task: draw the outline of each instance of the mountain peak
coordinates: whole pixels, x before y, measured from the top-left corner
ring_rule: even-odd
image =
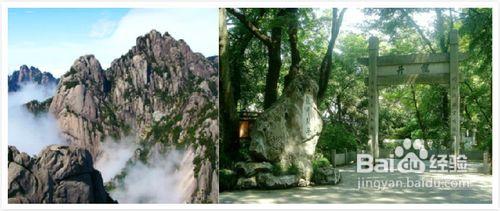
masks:
[[[26,65],[24,64],[20,66],[19,69],[21,71],[28,71],[31,69]]]
[[[8,91],[13,92],[18,91],[21,87],[22,84],[33,83],[46,86],[47,85],[57,85],[57,79],[55,79],[51,73],[47,72],[42,72],[37,68],[32,66],[28,67],[28,65],[21,65],[18,70],[14,71],[8,78]]]
[[[98,60],[92,55],[86,55],[76,59],[69,72],[62,77],[55,95],[50,105],[49,112],[53,113],[57,120],[63,136],[70,144],[85,148],[97,159],[101,153],[100,143],[108,136],[118,140],[122,137],[136,135],[139,145],[138,156],[131,157],[131,161],[148,163],[153,160],[154,153],[162,153],[166,149],[182,149],[194,154],[198,159],[192,185],[197,190],[190,190],[185,200],[189,202],[212,200],[216,201],[217,186],[212,187],[212,175],[217,174],[216,159],[216,144],[210,140],[217,140],[218,132],[216,125],[217,121],[217,70],[212,63],[200,54],[194,53],[184,41],[176,40],[167,33],[162,34],[154,29],[136,39],[137,43],[124,55],[114,60],[106,71],[102,70]]]
[[[153,29],[146,35],[153,36],[162,36],[160,32],[154,29]]]
[[[26,65],[21,65],[19,68],[20,73],[23,74],[32,74],[32,75],[41,73],[41,72],[38,68],[34,67],[33,66],[29,67]]]
[[[100,64],[93,54],[89,54],[89,55],[80,56],[79,58],[75,60],[72,66],[73,67],[83,67],[81,66],[88,67],[94,67],[97,69],[102,69]]]

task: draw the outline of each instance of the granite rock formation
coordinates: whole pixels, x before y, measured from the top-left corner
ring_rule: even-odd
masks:
[[[91,154],[86,150],[70,146],[62,146],[52,145],[47,147],[37,156],[33,158],[25,153],[19,152],[14,146],[9,146],[8,153],[8,199],[9,203],[117,203],[109,195],[104,188],[100,172],[94,169]]]
[[[323,122],[319,111],[316,104],[316,94],[318,88],[315,81],[305,76],[301,76],[292,81],[278,101],[271,107],[259,116],[251,133],[251,138],[250,151],[253,155],[253,160],[266,161],[278,165],[283,169],[296,168],[298,171],[297,177],[309,182],[312,175],[312,161],[318,139],[322,129]]]
[[[109,68],[104,70],[97,59],[92,55],[83,56],[77,59],[68,72],[61,77],[56,93],[51,102],[49,111],[54,114],[65,139],[72,145],[87,149],[95,159],[99,158],[101,151],[100,144],[107,136],[119,141],[121,137],[133,135],[137,137],[136,144],[139,146],[134,157],[130,161],[148,163],[152,155],[180,148],[193,156],[194,169],[193,192],[185,201],[193,203],[206,202],[216,202],[218,195],[218,110],[217,105],[218,81],[216,65],[200,54],[193,52],[183,40],[176,40],[167,33],[163,34],[153,30],[149,33],[137,38],[135,46],[119,58],[114,60]]]

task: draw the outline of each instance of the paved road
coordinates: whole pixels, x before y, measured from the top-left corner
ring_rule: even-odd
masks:
[[[343,179],[341,183],[335,186],[321,186],[296,188],[281,190],[252,190],[228,192],[223,192],[219,194],[219,203],[492,203],[492,176],[478,173],[476,169],[480,168],[480,164],[476,163],[469,163],[469,173],[452,174],[436,173],[426,172],[422,174],[398,173],[377,173],[361,174],[355,172],[355,165],[348,166],[340,168]],[[425,187],[416,188],[400,187],[389,187],[385,188],[365,187],[358,188],[360,179],[364,177],[364,181],[371,180],[393,181],[402,180],[405,186],[407,180],[414,181],[463,181],[469,181],[469,187],[455,188],[444,188],[443,185],[439,188]]]

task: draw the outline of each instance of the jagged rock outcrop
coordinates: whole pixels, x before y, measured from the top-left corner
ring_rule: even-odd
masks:
[[[108,194],[105,190],[100,172],[93,168],[93,162],[90,153],[86,150],[74,147],[52,145],[45,148],[37,157],[33,158],[25,153],[21,153],[14,146],[9,146],[8,153],[8,199],[9,203],[117,203]]]
[[[69,72],[62,76],[49,110],[56,116],[61,130],[67,140],[73,145],[80,146],[90,151],[95,158],[99,158],[101,142],[107,137],[118,139],[132,134],[138,137],[136,143],[139,147],[131,161],[148,163],[151,156],[160,153],[165,153],[173,149],[181,149],[194,154],[194,190],[187,202],[217,202],[218,194],[218,110],[217,106],[218,82],[216,64],[208,60],[202,54],[192,52],[188,45],[182,40],[176,40],[167,33],[163,34],[153,30],[149,33],[137,38],[136,45],[124,55],[113,61],[109,69],[103,70],[95,57],[91,55],[81,57],[75,61]]]
[[[37,68],[32,66],[30,67],[23,65],[19,68],[20,69],[15,71],[10,75],[8,77],[8,92],[13,92],[18,91],[23,83],[27,83],[31,82],[37,84],[47,86],[55,86],[59,81],[55,78],[54,78],[52,74],[48,72],[42,72]]]
[[[49,111],[54,114],[58,122],[59,127],[64,137],[70,144],[84,148],[90,151],[95,160],[99,153],[99,146],[105,135],[102,129],[99,115],[101,104],[104,103],[104,87],[105,81],[104,72],[96,58],[92,55],[85,55],[76,60],[68,72],[61,77],[55,94],[51,102]]]

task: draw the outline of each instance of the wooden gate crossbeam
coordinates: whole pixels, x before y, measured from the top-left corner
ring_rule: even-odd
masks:
[[[435,53],[433,54],[422,54],[400,55],[396,56],[392,55],[388,56],[378,56],[377,61],[378,66],[390,66],[410,64],[438,63],[449,62],[450,53]],[[361,64],[368,66],[369,58],[359,58],[358,61]],[[468,58],[468,55],[464,53],[459,53],[458,56],[460,62]]]

